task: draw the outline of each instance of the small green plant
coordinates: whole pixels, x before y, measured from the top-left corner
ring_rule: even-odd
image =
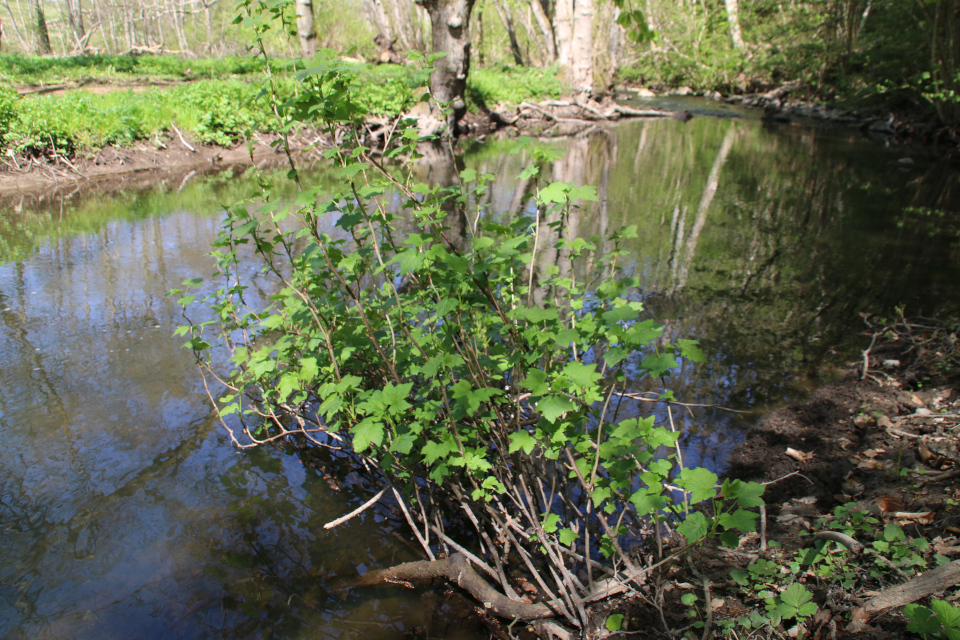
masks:
[[[908,538],[900,527],[892,523],[885,526],[880,536],[872,542],[870,552],[885,559],[886,561],[876,560],[876,566],[871,571],[872,577],[879,577],[891,569],[887,562],[891,562],[905,573],[909,575],[926,568],[927,563],[923,555],[930,547],[929,542],[923,538]]]
[[[910,621],[907,625],[908,630],[919,635],[925,640],[960,640],[960,609],[951,603],[941,600],[933,600],[929,608],[916,604],[909,604],[904,607],[904,614]]]

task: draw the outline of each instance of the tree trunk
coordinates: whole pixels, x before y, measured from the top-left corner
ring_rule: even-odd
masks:
[[[593,19],[593,0],[557,0],[554,30],[557,50],[557,61],[566,74],[571,91],[579,98],[591,95],[593,91],[593,45],[592,41]]]
[[[317,35],[314,21],[313,4],[312,0],[296,0],[297,24],[301,53],[304,58],[311,58],[316,54],[317,46]]]
[[[38,55],[47,55],[52,53],[48,30],[41,0],[34,0],[34,14],[37,33],[37,45],[36,49]]]
[[[545,53],[544,64],[547,65],[553,64],[557,58],[557,53],[554,32],[549,19],[540,0],[529,0],[531,8],[539,29],[543,37],[544,47]]]
[[[474,0],[421,0],[431,19],[433,52],[446,52],[444,57],[436,60],[430,82],[431,93],[435,101],[452,109],[446,120],[447,127],[451,135],[457,135],[457,122],[466,111],[465,94],[467,76],[469,71],[471,39],[469,29],[469,22]]]
[[[509,5],[505,0],[494,0],[493,4],[500,19],[508,35],[511,51],[516,65],[523,66],[523,57],[514,27]]]
[[[743,50],[745,47],[740,26],[739,15],[738,0],[725,0],[725,3],[730,30],[731,37],[734,47],[738,50]]]
[[[593,46],[592,42],[593,24],[593,0],[575,0],[573,18],[573,39],[570,60],[570,75],[571,87],[576,94],[581,97],[587,97],[593,94]]]
[[[573,38],[573,22],[574,0],[556,0],[555,6],[554,31],[556,50],[556,61],[562,70],[568,70],[570,65],[571,46]],[[531,0],[535,3],[540,0]]]
[[[9,17],[8,24],[12,26],[14,34],[19,42],[22,49],[25,51],[29,50],[29,46],[18,26],[11,9],[7,0],[4,0],[4,7]]]

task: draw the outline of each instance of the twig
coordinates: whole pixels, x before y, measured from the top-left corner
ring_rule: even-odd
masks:
[[[863,545],[848,535],[834,531],[826,531],[816,534],[809,542],[814,542],[822,540],[836,542],[845,546],[855,556],[860,555],[864,549]]]
[[[766,505],[762,503],[759,508],[760,516],[760,545],[759,549],[761,552],[766,551],[767,547],[766,531],[767,527],[767,520]]]
[[[869,371],[869,356],[871,351],[875,344],[876,340],[880,333],[874,332],[872,336],[871,342],[866,350],[862,351],[863,363],[863,370],[861,376],[861,380],[866,379]]]
[[[171,122],[171,126],[178,136],[182,144],[191,152],[196,153],[196,149],[187,142],[184,137],[182,133],[175,124]]]
[[[395,487],[391,487],[392,490],[397,499],[399,504],[408,524],[411,528],[430,560],[432,561],[436,559],[426,540],[423,535],[419,532],[408,511],[404,501]]]
[[[779,482],[788,478],[792,476],[797,475],[803,478],[813,485],[815,484],[813,481],[798,471],[795,471],[775,479],[767,482],[759,483],[765,486],[773,484]]]
[[[344,516],[328,523],[324,525],[323,529],[331,529],[347,521],[360,514],[373,505],[382,497],[386,490],[387,489],[383,489],[372,498],[358,508]]]

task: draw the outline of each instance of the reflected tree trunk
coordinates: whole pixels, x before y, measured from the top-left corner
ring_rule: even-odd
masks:
[[[696,217],[688,237],[687,242],[680,260],[676,278],[670,291],[671,294],[675,293],[685,286],[696,250],[700,234],[705,224],[708,212],[719,186],[719,177],[737,136],[738,129],[730,127],[725,135],[708,177],[697,211]]]
[[[463,168],[461,158],[454,155],[450,143],[440,140],[436,140],[419,145],[417,151],[423,156],[416,161],[415,168],[419,180],[431,186],[438,186],[442,189],[459,188],[459,171]],[[468,241],[468,223],[464,207],[453,199],[448,199],[443,202],[442,208],[445,214],[444,221],[445,230],[444,235],[447,241],[460,252],[465,251]]]
[[[531,272],[527,274],[530,289],[529,298],[538,306],[542,306],[547,300],[548,292],[540,283],[543,276],[559,271],[560,277],[568,277],[572,272],[573,266],[569,248],[558,246],[561,240],[572,240],[579,236],[581,213],[578,207],[571,207],[565,220],[563,211],[553,211],[547,214],[540,213],[536,231],[534,256],[530,264]],[[590,139],[586,136],[568,138],[565,142],[567,152],[552,164],[551,181],[570,183],[580,187],[586,183]]]

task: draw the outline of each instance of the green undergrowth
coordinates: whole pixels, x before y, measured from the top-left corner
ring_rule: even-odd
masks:
[[[467,95],[469,99],[469,107],[474,111],[478,108],[494,108],[500,103],[509,103],[516,104],[528,100],[558,99],[565,91],[556,67],[540,69],[500,65],[495,67],[479,68],[473,69],[468,80]]]
[[[172,55],[92,55],[55,58],[16,54],[0,54],[0,81],[18,86],[47,85],[86,80],[109,81],[134,80],[139,81],[162,80],[179,80],[197,78],[222,79],[234,76],[259,76],[262,68],[248,57],[230,56],[215,58],[188,59]],[[279,73],[290,67],[290,61],[279,59],[270,63],[274,72]]]
[[[31,155],[74,155],[97,150],[107,145],[127,145],[156,138],[164,132],[171,132],[174,125],[197,142],[231,146],[254,132],[271,133],[277,128],[270,101],[264,97],[264,82],[238,78],[223,80],[204,80],[139,91],[128,89],[96,94],[82,89],[61,94],[19,97],[10,87],[0,88],[0,134],[6,147]],[[415,67],[389,65],[377,66],[345,64],[343,69],[352,79],[351,85],[355,102],[362,112],[376,116],[396,117],[417,102],[423,90],[417,90],[418,72]],[[494,69],[479,69],[472,73],[469,84],[472,107],[559,97],[562,88],[555,71],[499,67]],[[139,70],[154,69],[177,70],[178,64],[217,61],[183,61],[169,57],[95,57],[143,63]],[[292,73],[275,76],[278,99],[282,102],[293,97],[298,91]],[[248,72],[251,65],[238,59],[224,59],[222,68]],[[61,67],[47,66],[47,70],[66,67],[66,59],[51,61],[39,57],[36,68],[40,70],[45,62],[59,62]],[[9,68],[16,56],[0,56],[0,68]],[[86,58],[77,58],[77,69],[83,69]]]
[[[814,539],[802,549],[786,551],[775,541],[771,541],[769,550],[746,566],[730,571],[730,582],[713,593],[716,597],[741,601],[746,610],[737,616],[721,615],[715,621],[716,628],[722,637],[812,637],[812,619],[822,611],[830,612],[860,607],[869,596],[948,562],[950,558],[937,552],[937,545],[924,537],[911,535],[911,527],[904,528],[893,522],[886,522],[853,504],[845,504],[835,508],[832,514],[819,518],[810,531],[800,534],[808,537],[827,530],[846,534],[864,546],[858,557],[840,543]],[[932,609],[922,604],[911,604],[903,609],[905,628],[923,638],[960,638],[960,610],[946,602],[934,600],[928,603]],[[702,592],[688,591],[682,597],[692,629],[704,628],[705,608]],[[818,594],[830,593],[830,602],[825,602]]]

